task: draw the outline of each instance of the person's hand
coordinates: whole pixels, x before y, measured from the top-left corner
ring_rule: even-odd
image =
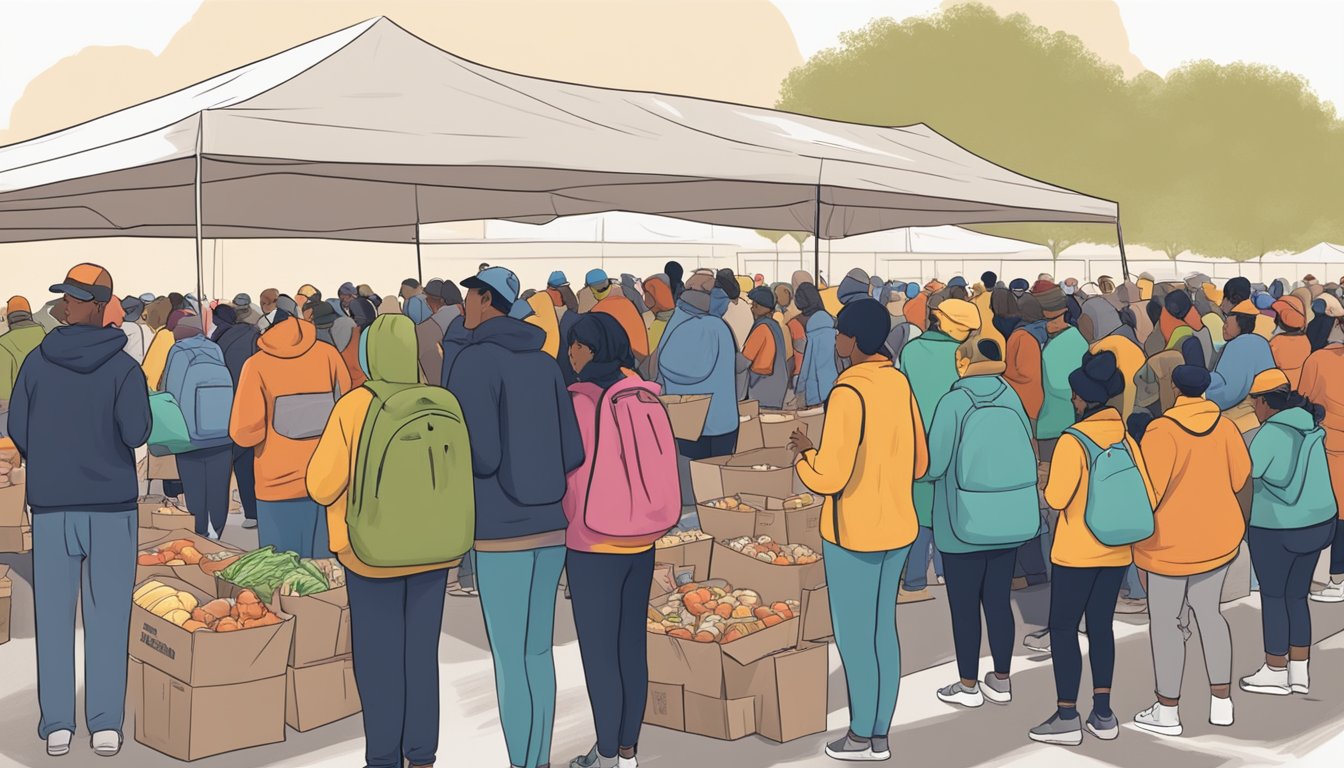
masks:
[[[789,445],[795,452],[800,454],[814,448],[813,443],[802,429],[795,429],[792,433],[789,441]]]

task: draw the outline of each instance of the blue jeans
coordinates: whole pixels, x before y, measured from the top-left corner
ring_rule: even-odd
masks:
[[[900,687],[900,645],[895,622],[900,579],[911,547],[879,552],[855,552],[825,541],[823,545],[823,560],[831,597],[830,604],[834,632],[847,683],[852,732],[861,737],[886,737],[891,727]]]
[[[905,567],[904,586],[905,591],[919,591],[926,588],[928,579],[927,574],[930,556],[933,560],[935,572],[941,578],[944,574],[942,556],[934,546],[932,528],[920,526],[916,541],[908,548],[909,556]]]
[[[308,498],[286,501],[271,501],[257,500],[259,547],[273,546],[277,552],[293,551],[306,558],[326,558],[331,556],[325,508]]]
[[[138,541],[136,510],[121,512],[44,512],[33,515],[33,555],[39,707],[42,712],[37,734],[44,739],[55,731],[76,729],[75,633],[77,601],[83,596],[86,720],[90,733],[108,730],[122,733],[126,695],[128,643]]]
[[[370,768],[402,768],[403,758],[413,765],[434,765],[439,737],[439,646],[447,572],[446,568],[403,577],[369,578],[347,570],[347,585],[351,616],[351,634],[356,683],[361,698],[366,747],[365,763]]]
[[[565,563],[566,547],[557,546],[513,552],[476,552],[476,573],[481,605],[494,664],[499,713],[511,766],[534,768],[549,762],[555,710],[556,684],[552,649],[555,607],[560,575]]]

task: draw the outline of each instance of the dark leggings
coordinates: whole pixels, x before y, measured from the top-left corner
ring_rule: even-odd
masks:
[[[1331,548],[1330,565],[1330,574],[1333,576],[1344,576],[1344,519],[1337,519]]]
[[[947,593],[951,613],[953,636],[959,674],[963,680],[978,680],[981,639],[981,613],[982,607],[995,672],[1006,676],[1010,671],[1015,631],[1015,622],[1010,602],[1011,584],[1017,549],[998,549],[971,553],[942,553]]]
[[[703,435],[699,440],[693,441],[677,439],[677,444],[680,455],[691,460],[700,460],[722,456],[732,455],[736,450],[738,435],[738,429],[722,435]]]
[[[255,488],[255,471],[254,467],[255,449],[251,448],[243,448],[234,444],[232,451],[233,472],[236,480],[241,504],[243,508],[246,519],[255,521],[257,517],[257,502]]]
[[[1273,529],[1250,527],[1248,538],[1252,564],[1259,580],[1265,654],[1280,656],[1287,655],[1290,647],[1306,648],[1311,645],[1311,621],[1308,600],[1312,577],[1320,552],[1334,540],[1338,541],[1336,520],[1329,520],[1324,523],[1301,529]]]
[[[619,747],[637,747],[646,701],[648,682],[646,618],[654,564],[654,551],[650,549],[638,554],[603,554],[567,550],[566,570],[578,640],[595,726],[599,756],[617,757]]]
[[[1049,618],[1051,649],[1058,701],[1077,702],[1082,671],[1082,660],[1078,634],[1081,619],[1086,617],[1089,643],[1089,658],[1094,689],[1109,689],[1112,685],[1115,660],[1115,643],[1112,623],[1117,599],[1128,566],[1075,568],[1057,564],[1053,566]]]
[[[195,515],[195,534],[205,537],[211,527],[217,536],[223,533],[229,512],[230,480],[232,464],[232,447],[228,445],[197,450],[177,455],[177,463],[189,511]]]

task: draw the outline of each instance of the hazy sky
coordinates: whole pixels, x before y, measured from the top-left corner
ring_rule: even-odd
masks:
[[[1270,64],[1307,76],[1319,94],[1344,108],[1344,47],[1340,36],[1344,26],[1344,0],[1117,0],[1130,38],[1131,49],[1147,67],[1161,74],[1189,59],[1208,58],[1220,62],[1247,60]],[[198,6],[198,0],[0,0],[0,126],[7,125],[11,108],[32,78],[59,60],[89,45],[131,45],[158,53]],[[840,33],[880,16],[904,17],[937,11],[939,0],[773,0],[790,21],[804,57],[835,43]]]

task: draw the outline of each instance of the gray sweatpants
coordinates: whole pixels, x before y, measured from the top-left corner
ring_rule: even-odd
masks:
[[[1184,577],[1172,577],[1149,573],[1148,578],[1148,602],[1150,618],[1150,633],[1157,692],[1160,696],[1174,699],[1180,697],[1186,653],[1183,626],[1187,603],[1199,632],[1209,681],[1212,686],[1230,684],[1232,661],[1232,645],[1229,627],[1220,611],[1220,598],[1230,564],[1207,573]]]

